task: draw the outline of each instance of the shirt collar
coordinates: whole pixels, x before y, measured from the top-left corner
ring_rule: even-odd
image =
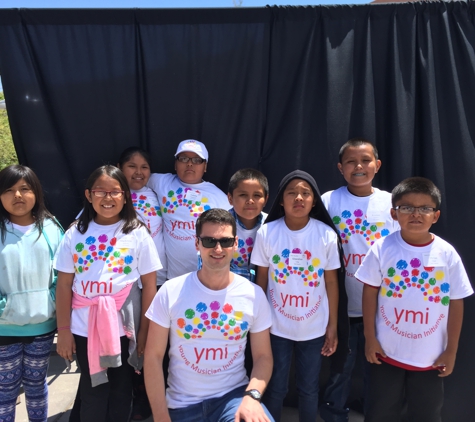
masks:
[[[245,226],[240,220],[233,207],[229,211],[241,228],[248,230]],[[252,228],[260,227],[262,223],[263,216],[262,212],[261,212],[258,217],[255,226]]]

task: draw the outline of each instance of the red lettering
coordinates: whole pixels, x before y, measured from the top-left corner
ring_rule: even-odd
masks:
[[[218,360],[227,359],[228,355],[228,351],[227,347],[223,348],[201,348],[201,350],[195,347],[194,350],[196,358],[196,363],[197,365],[204,356],[205,361],[206,360]],[[218,356],[219,353],[219,358]]]

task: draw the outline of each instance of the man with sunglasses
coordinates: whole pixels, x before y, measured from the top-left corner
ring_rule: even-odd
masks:
[[[205,145],[201,142],[189,139],[181,142],[178,147],[175,156],[175,166],[176,174],[152,174],[147,185],[155,191],[160,202],[164,228],[164,239],[168,265],[167,272],[168,279],[180,276],[196,269],[198,260],[194,244],[195,240],[194,236],[196,219],[205,211],[212,208],[228,208],[229,204],[226,195],[212,183],[207,182],[202,179],[206,171],[209,155]]]
[[[156,296],[146,314],[151,321],[145,355],[145,379],[154,419],[163,421],[198,422],[206,420],[219,422],[246,421],[274,421],[267,410],[259,401],[270,377],[273,364],[269,333],[271,322],[269,305],[263,292],[259,287],[240,276],[230,272],[230,261],[237,246],[236,225],[233,215],[222,209],[213,209],[203,213],[197,220],[195,247],[201,254],[203,264],[200,270],[182,276],[166,282]],[[249,381],[244,366],[244,353],[249,335],[253,360],[253,368]],[[162,364],[168,339],[170,339],[168,387],[165,394]]]

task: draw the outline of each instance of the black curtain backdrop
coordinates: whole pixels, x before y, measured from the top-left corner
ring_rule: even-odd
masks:
[[[135,144],[149,150],[154,158],[154,172],[173,172],[173,155],[179,141],[192,137],[205,142],[211,153],[206,178],[225,190],[230,176],[241,167],[256,167],[269,176],[272,196],[282,176],[299,167],[315,176],[322,192],[344,184],[336,166],[339,147],[350,137],[364,136],[377,144],[383,164],[374,185],[389,190],[403,178],[416,175],[430,177],[443,193],[442,217],[433,230],[457,247],[473,280],[475,276],[473,253],[474,230],[470,223],[475,205],[474,185],[475,181],[475,27],[474,6],[470,1],[320,7],[271,7],[259,9],[98,9],[94,10],[0,9],[0,68],[12,132],[20,162],[32,167],[42,180],[50,208],[67,227],[79,210],[85,178],[99,165],[116,162],[122,149]],[[446,379],[445,422],[475,420],[475,373],[474,298],[466,300],[465,319],[455,372]]]

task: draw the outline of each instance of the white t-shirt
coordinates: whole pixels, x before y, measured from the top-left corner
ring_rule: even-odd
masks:
[[[446,349],[447,339],[447,324],[450,300],[464,298],[474,293],[460,257],[452,246],[437,236],[429,245],[420,247],[410,245],[403,240],[399,230],[374,244],[369,251],[355,276],[364,283],[379,288],[376,322],[376,336],[387,356],[400,362],[417,367],[425,368],[432,365],[437,358]]]
[[[370,196],[362,197],[355,196],[348,191],[347,187],[343,186],[336,190],[327,192],[322,196],[322,200],[340,234],[344,252],[344,259],[346,272],[345,283],[348,299],[348,316],[353,317],[362,317],[362,297],[363,285],[354,276],[366,253],[375,241],[390,234],[399,229],[399,224],[390,216],[391,204],[391,194],[373,187],[374,192]]]
[[[24,234],[28,234],[35,229],[35,225],[34,223],[29,225],[24,226],[12,223],[11,223],[14,229],[18,230],[19,231]]]
[[[146,314],[149,319],[163,327],[170,329],[170,360],[168,382],[169,387],[166,393],[168,408],[182,408],[215,397],[219,397],[236,388],[249,382],[244,366],[244,355],[248,334],[261,332],[269,328],[272,320],[269,307],[265,296],[260,288],[239,275],[234,275],[234,280],[227,288],[216,291],[207,288],[199,281],[196,271],[169,281],[159,290]]]
[[[167,279],[167,275],[165,246],[163,236],[163,229],[162,218],[159,201],[155,192],[146,186],[139,190],[131,190],[132,202],[137,214],[147,226],[149,228],[153,240],[158,252],[162,267],[157,273],[157,285],[162,285]],[[141,286],[142,288],[140,280],[139,281],[140,288]]]
[[[198,261],[195,245],[195,221],[206,209],[217,208],[229,209],[229,203],[225,194],[214,185],[208,182],[203,182],[196,184],[185,184],[174,174],[152,174],[147,184],[156,192],[160,202],[164,227],[163,231],[167,257],[167,278],[171,279],[192,271],[196,270]]]
[[[251,259],[252,264],[269,268],[267,294],[271,307],[273,318],[271,333],[275,335],[297,341],[304,341],[320,337],[325,334],[329,317],[329,309],[324,276],[324,271],[338,269],[340,265],[337,242],[337,235],[329,226],[315,219],[311,218],[306,226],[302,230],[292,231],[286,225],[283,217],[275,221],[263,225],[258,231]]]
[[[150,235],[144,227],[136,229],[126,235],[121,231],[122,221],[112,225],[99,225],[92,220],[85,234],[81,234],[75,225],[67,230],[56,252],[53,267],[62,272],[75,274],[72,287],[73,292],[79,295],[90,298],[100,295],[113,295],[137,280],[141,274],[147,274],[160,269],[161,265],[156,248]],[[84,337],[88,336],[88,326],[89,308],[72,309],[71,320],[71,332]],[[120,336],[124,335],[123,322],[119,312],[118,314]]]
[[[263,224],[268,214],[262,212],[262,217],[261,222],[251,229],[247,229],[241,225],[239,221],[236,220],[237,233],[238,241],[238,246],[236,250],[233,255],[232,262],[235,266],[245,269],[249,269],[251,267],[251,263],[250,259],[254,245],[256,236],[258,230]]]

